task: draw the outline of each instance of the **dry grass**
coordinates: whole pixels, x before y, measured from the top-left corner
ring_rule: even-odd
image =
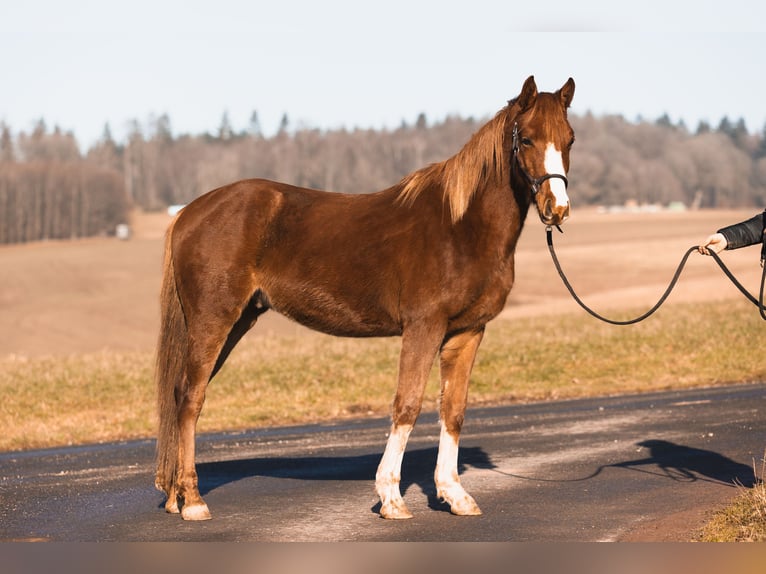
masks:
[[[747,488],[740,486],[740,493],[730,505],[716,513],[700,533],[699,540],[706,542],[766,542],[766,484],[764,480],[766,468],[766,453],[761,462],[761,474],[752,488]],[[757,477],[757,466],[754,462],[754,473]]]
[[[658,390],[748,380],[762,380],[766,374],[760,354],[752,352],[752,342],[760,338],[763,326],[754,309],[745,302],[729,302],[706,308],[703,314],[696,305],[670,305],[645,323],[629,328],[604,325],[581,314],[496,321],[491,324],[479,353],[471,388],[470,405],[492,404]],[[207,431],[323,421],[353,416],[387,415],[394,392],[400,340],[396,339],[340,339],[318,334],[245,338],[211,385],[198,429]],[[0,360],[0,417],[6,424],[0,440],[0,451],[153,436],[155,422],[150,353],[104,352],[63,358],[22,358],[11,356]],[[438,397],[437,368],[433,369],[423,409],[435,410]]]
[[[753,353],[752,342],[761,336],[763,325],[755,309],[744,302],[728,303],[711,306],[686,305],[668,306],[645,322],[629,327],[606,325],[581,314],[559,319],[499,322],[491,325],[491,334],[498,333],[485,347],[475,378],[474,389],[483,390],[503,386],[511,391],[508,399],[568,398],[686,387],[744,380],[760,380],[766,371],[766,367],[758,353]]]
[[[0,419],[4,421],[4,432],[0,439],[0,450],[14,450],[104,441],[150,435],[154,415],[151,380],[151,357],[144,353],[103,353],[63,358],[29,358],[10,356],[0,360],[0,395],[5,398],[0,404]]]

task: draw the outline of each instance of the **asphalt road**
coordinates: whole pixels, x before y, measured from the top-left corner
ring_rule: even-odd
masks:
[[[404,460],[402,492],[414,518],[405,522],[379,519],[373,480],[386,439],[388,420],[377,419],[199,437],[200,488],[213,514],[213,521],[189,524],[161,509],[162,495],[153,489],[153,441],[133,442],[0,454],[0,540],[107,541],[552,541],[683,540],[714,510],[738,494],[734,482],[752,486],[754,460],[759,471],[766,444],[766,383],[621,397],[541,403],[469,410],[461,444],[461,480],[485,513],[479,517],[455,517],[436,499],[432,476],[436,457],[437,421],[433,414],[424,413],[414,431]]]

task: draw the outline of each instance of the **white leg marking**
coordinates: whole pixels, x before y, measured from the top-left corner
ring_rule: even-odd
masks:
[[[437,496],[449,504],[452,513],[458,515],[480,515],[481,511],[475,501],[464,489],[460,483],[457,466],[459,445],[458,447],[458,439],[446,431],[444,424],[442,422],[435,475],[435,480],[437,491]]]
[[[547,174],[558,174],[566,176],[566,173],[563,164],[561,152],[555,148],[554,143],[548,143],[546,149],[544,159],[544,166]],[[558,178],[548,179],[550,187],[556,201],[557,206],[565,206],[569,203],[569,199],[567,193],[564,181]]]
[[[381,508],[380,513],[382,517],[392,519],[404,519],[412,517],[404,502],[400,492],[401,465],[407,442],[413,427],[409,425],[402,425],[398,427],[392,425],[384,453],[380,462],[376,475],[376,489],[381,501]]]

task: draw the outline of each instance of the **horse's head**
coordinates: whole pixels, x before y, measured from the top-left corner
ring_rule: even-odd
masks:
[[[510,131],[512,149],[511,168],[514,185],[527,186],[537,207],[541,220],[547,225],[560,225],[568,216],[570,210],[566,176],[569,166],[569,153],[574,140],[574,133],[567,119],[567,109],[572,101],[575,85],[571,77],[556,93],[538,93],[534,78],[530,76],[524,83],[521,94],[509,103],[513,114],[510,125],[505,127]]]

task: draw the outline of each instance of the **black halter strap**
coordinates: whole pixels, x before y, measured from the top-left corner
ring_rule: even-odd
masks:
[[[565,188],[568,188],[568,179],[564,175],[558,174],[546,174],[536,179],[532,179],[522,168],[522,171],[527,177],[530,181],[531,188],[533,195],[537,194],[542,183],[547,180],[556,178],[560,179],[564,182]]]

